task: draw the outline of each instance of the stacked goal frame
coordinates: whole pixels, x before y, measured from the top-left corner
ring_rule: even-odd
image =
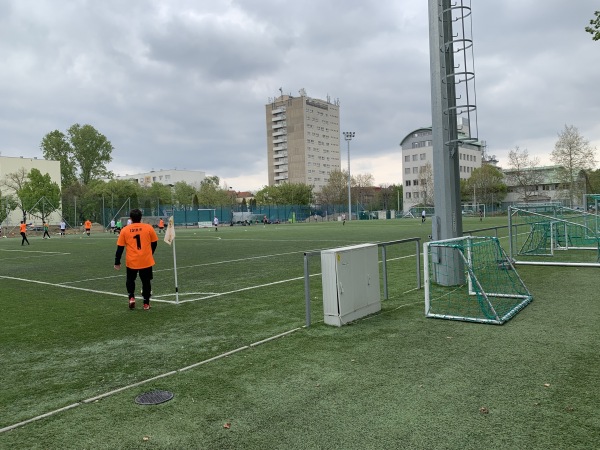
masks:
[[[424,255],[425,316],[428,317],[502,325],[532,301],[533,297],[519,276],[508,256],[502,248],[497,237],[464,236],[452,239],[428,242],[423,245]]]
[[[599,217],[596,213],[565,207],[561,205],[522,204],[508,207],[509,252],[510,257],[514,264],[591,267],[600,267],[600,224]]]

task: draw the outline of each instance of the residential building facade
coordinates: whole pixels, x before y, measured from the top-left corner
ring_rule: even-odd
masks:
[[[400,143],[402,154],[402,180],[404,196],[403,203],[405,212],[416,205],[433,206],[433,161],[432,128],[427,127],[414,130],[407,134]],[[469,179],[474,169],[481,168],[485,146],[482,142],[476,141],[472,142],[463,142],[459,147],[459,171],[461,179]],[[466,122],[462,122],[459,126],[459,136],[468,136],[468,126]]]
[[[341,170],[340,143],[339,102],[333,102],[308,97],[302,88],[299,98],[284,94],[270,101],[265,107],[267,142],[268,177],[269,187],[285,183],[301,183],[313,186],[315,193],[328,183],[330,173],[335,170]]]
[[[115,179],[122,180],[129,180],[136,181],[139,185],[147,187],[156,182],[166,185],[173,185],[179,182],[184,182],[198,189],[202,181],[205,179],[206,175],[204,171],[193,171],[172,169],[170,170],[161,170],[129,175],[115,176]]]

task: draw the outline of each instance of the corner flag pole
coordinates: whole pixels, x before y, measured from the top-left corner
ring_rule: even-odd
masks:
[[[175,233],[173,215],[169,219],[167,230],[165,234],[164,240],[168,245],[172,245],[173,250],[174,270],[175,287],[176,301],[177,306],[179,302],[178,291],[177,264],[176,259]]]

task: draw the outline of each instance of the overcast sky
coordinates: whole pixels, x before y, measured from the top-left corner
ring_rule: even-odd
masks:
[[[114,150],[110,168],[118,175],[173,168],[204,171],[237,190],[257,190],[268,183],[264,105],[280,91],[296,96],[303,87],[312,98],[339,100],[341,131],[357,132],[351,144],[351,173],[372,173],[377,184],[401,183],[400,140],[416,128],[431,125],[428,13],[427,0],[0,0],[0,155],[6,156],[41,157],[40,142],[52,130],[65,131],[75,123],[92,125],[112,142]],[[600,41],[594,42],[584,28],[600,5],[597,0],[472,0],[476,82],[478,137],[488,143],[488,152],[506,166],[508,151],[518,145],[547,164],[558,134],[566,125],[573,125],[600,151]],[[342,168],[347,167],[346,146],[342,138]]]

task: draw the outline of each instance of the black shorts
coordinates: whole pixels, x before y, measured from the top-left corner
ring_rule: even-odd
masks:
[[[138,273],[141,281],[148,281],[153,279],[153,275],[152,266],[151,267],[140,269],[133,269],[126,266],[126,274],[128,280],[136,280]]]

